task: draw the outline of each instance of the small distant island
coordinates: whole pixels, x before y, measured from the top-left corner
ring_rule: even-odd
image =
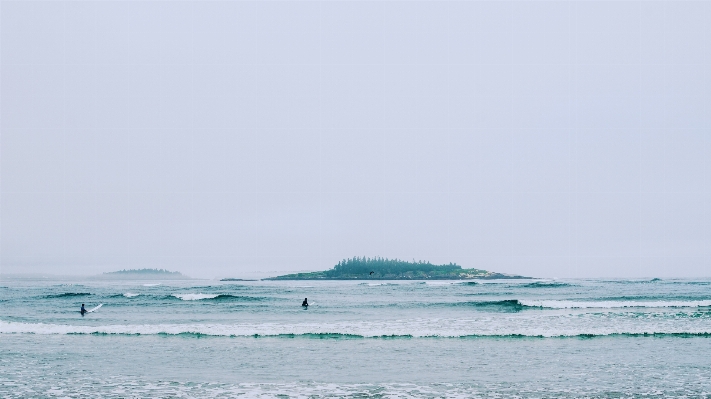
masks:
[[[106,272],[96,277],[99,278],[122,279],[143,279],[147,280],[160,279],[192,279],[189,277],[184,275],[177,271],[173,272],[163,269],[153,269],[145,268],[143,269],[127,269],[111,272]]]
[[[464,269],[459,265],[452,263],[444,265],[435,265],[424,261],[412,262],[403,261],[396,259],[356,257],[339,262],[334,268],[325,271],[291,274],[263,279],[267,280],[406,280],[458,280],[481,279],[529,279],[529,277],[494,272],[478,269]]]

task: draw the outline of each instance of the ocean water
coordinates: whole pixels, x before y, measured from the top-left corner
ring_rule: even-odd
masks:
[[[189,398],[241,397],[252,398],[620,398],[711,397],[711,280],[509,280],[470,282],[452,281],[288,281],[220,282],[203,280],[154,282],[144,281],[78,281],[10,280],[0,280],[0,397],[7,398],[121,398],[144,397]],[[103,303],[99,310],[81,317],[79,311],[82,302],[89,309]],[[299,304],[307,296],[311,305],[306,311]]]

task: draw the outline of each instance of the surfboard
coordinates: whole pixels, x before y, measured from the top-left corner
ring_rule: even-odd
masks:
[[[103,304],[99,304],[99,305],[91,309],[86,311],[86,313],[91,313],[97,310],[103,306]]]

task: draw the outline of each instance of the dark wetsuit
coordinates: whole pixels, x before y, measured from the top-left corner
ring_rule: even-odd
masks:
[[[83,316],[86,312],[87,314],[87,311],[84,306],[83,304],[80,311]]]
[[[304,307],[308,307],[309,306],[306,297],[302,303],[303,308]]]

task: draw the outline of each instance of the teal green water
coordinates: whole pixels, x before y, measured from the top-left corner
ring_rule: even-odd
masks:
[[[205,281],[161,282],[127,281],[117,282],[83,281],[67,283],[4,279],[0,285],[0,396],[13,398],[36,397],[310,397],[396,398],[463,397],[708,397],[711,393],[711,280],[602,280],[455,282],[406,282],[299,281],[224,283]],[[97,312],[81,316],[78,311],[83,302],[88,309],[104,304]],[[299,304],[307,296],[311,305],[306,311]]]

